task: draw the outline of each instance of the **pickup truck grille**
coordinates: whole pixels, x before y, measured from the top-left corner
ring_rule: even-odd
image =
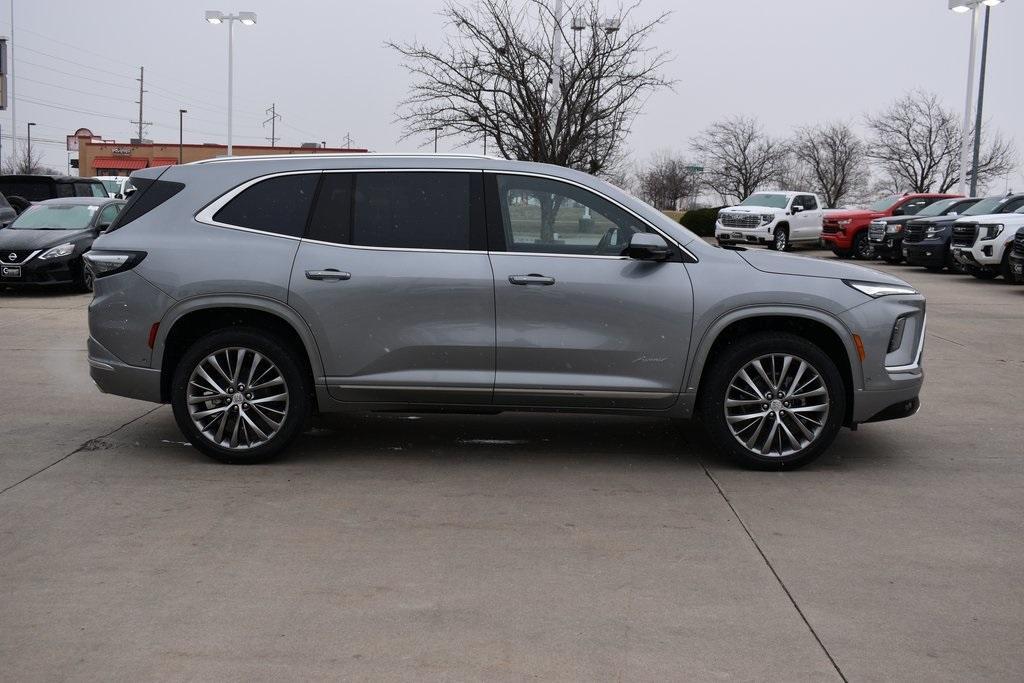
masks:
[[[922,225],[916,225],[912,223],[909,223],[905,226],[903,239],[904,243],[915,243],[923,240],[926,228]]]
[[[966,224],[954,224],[953,229],[951,243],[952,246],[966,247],[972,247],[975,243],[978,233],[977,224],[972,223]]]
[[[1020,256],[1024,256],[1024,228],[1017,231],[1013,244],[1012,253]]]
[[[882,222],[872,222],[869,226],[868,236],[870,241],[877,242],[883,242],[884,240],[886,228],[886,224]]]
[[[757,228],[761,222],[759,214],[722,213],[721,213],[719,216],[721,222],[724,227],[735,228],[750,229]]]

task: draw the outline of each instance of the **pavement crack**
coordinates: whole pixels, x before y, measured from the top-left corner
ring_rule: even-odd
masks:
[[[849,682],[833,656],[829,651],[788,588],[785,583],[737,510],[728,497],[719,483],[702,460],[697,459],[705,474],[712,483],[721,497],[725,502],[749,539],[798,614],[842,681]]]
[[[105,433],[87,440],[70,452],[20,480],[0,490],[1,495],[64,461],[74,455],[81,452],[86,452],[97,449],[96,445],[104,439],[114,434],[137,421],[144,418],[163,407],[163,403],[131,419],[117,427]]]

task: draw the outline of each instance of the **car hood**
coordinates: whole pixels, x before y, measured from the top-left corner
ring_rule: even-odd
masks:
[[[866,210],[835,209],[827,211],[824,218],[831,220],[842,220],[881,217],[882,213]]]
[[[771,207],[746,205],[742,206],[727,207],[721,210],[721,213],[729,212],[730,213],[774,213],[785,210]]]
[[[957,218],[956,222],[969,223],[997,223],[1019,225],[1024,215],[1015,213],[1000,213],[998,214],[991,214],[977,215],[961,216]]]
[[[754,268],[763,272],[776,274],[854,280],[888,284],[907,285],[905,281],[885,273],[865,267],[843,262],[787,254],[764,250],[744,250],[737,253]]]
[[[959,216],[937,216],[935,217],[931,217],[917,218],[911,219],[915,226],[926,226],[945,225],[952,224]]]
[[[874,218],[872,222],[880,222],[888,225],[895,224],[903,224],[913,219],[913,216],[901,215],[903,216],[885,216]]]
[[[35,230],[6,228],[0,231],[0,253],[5,249],[34,250],[54,246],[92,234],[90,230]]]

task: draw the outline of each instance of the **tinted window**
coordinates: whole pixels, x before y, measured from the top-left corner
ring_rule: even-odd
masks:
[[[0,179],[0,192],[9,197],[16,196],[32,201],[40,201],[60,196],[69,196],[55,194],[52,180],[43,178],[37,179]]]
[[[186,185],[177,182],[139,178],[133,181],[137,191],[132,193],[108,231],[113,231],[133,221],[147,213],[166,201],[182,190]]]
[[[498,177],[498,195],[507,251],[588,255],[622,255],[633,233],[646,231],[645,227],[630,214],[592,193],[576,186],[548,179],[511,175]]]
[[[818,207],[816,199],[813,195],[803,195],[798,197],[797,201],[802,205],[805,211],[816,210]]]
[[[351,243],[352,195],[356,173],[324,173],[306,237],[311,239],[342,244]]]
[[[471,175],[466,173],[434,172],[380,172],[356,174],[350,244],[358,245],[409,248],[448,249],[470,249],[472,225],[471,214]]]
[[[249,187],[236,196],[214,215],[214,221],[231,225],[296,237],[301,237],[304,231],[308,215],[319,174],[299,174],[280,176],[261,181]]]
[[[1019,199],[1012,200],[1006,203],[1006,205],[1000,210],[1004,213],[1008,213],[1013,212],[1022,207],[1024,207],[1024,198],[1017,198]]]

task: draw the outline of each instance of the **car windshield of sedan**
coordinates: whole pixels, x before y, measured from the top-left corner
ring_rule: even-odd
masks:
[[[99,206],[95,205],[75,204],[77,205],[39,205],[31,207],[9,225],[7,229],[46,230],[66,230],[83,229],[88,227]]]
[[[758,206],[785,209],[788,202],[788,196],[783,194],[763,193],[757,193],[748,197],[741,202],[738,206]]]
[[[870,205],[869,208],[872,211],[885,211],[896,204],[903,197],[899,196],[890,196],[885,198],[878,200]]]

